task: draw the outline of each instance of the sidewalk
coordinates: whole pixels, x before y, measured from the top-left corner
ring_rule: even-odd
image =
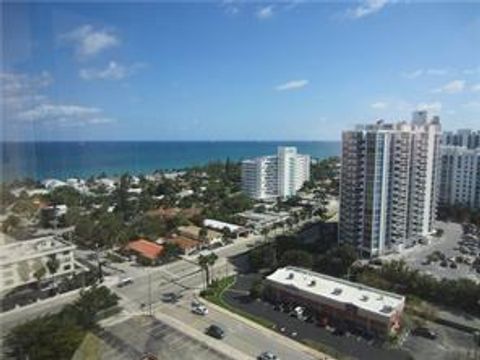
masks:
[[[334,358],[326,354],[322,353],[303,344],[299,342],[284,336],[257,323],[227,310],[222,307],[210,302],[204,298],[201,298],[201,301],[205,303],[210,307],[248,325],[262,332],[264,336],[271,338],[275,338],[276,340],[285,344],[291,348],[297,351],[309,354],[320,360],[334,360]]]

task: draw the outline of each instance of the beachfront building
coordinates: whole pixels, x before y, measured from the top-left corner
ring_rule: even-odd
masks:
[[[276,301],[300,304],[303,307],[307,307],[315,313],[318,318],[324,319],[329,323],[350,328],[358,328],[381,337],[385,337],[399,329],[401,317],[405,303],[405,297],[392,293],[304,269],[296,267],[288,266],[277,270],[266,278],[265,283],[267,296]]]
[[[439,203],[443,205],[452,205],[468,207],[474,209],[480,209],[480,147],[476,148],[469,148],[466,146],[460,146],[448,145],[441,148],[441,167],[440,180]]]
[[[368,257],[381,255],[392,250],[400,250],[413,241],[432,234],[436,212],[440,158],[439,147],[441,132],[439,117],[428,120],[426,111],[414,112],[412,123],[401,122],[396,124],[388,124],[380,121],[375,124],[357,126],[355,130],[344,131],[342,135],[342,158],[340,188],[340,205],[339,242],[355,245],[361,254]]]
[[[52,236],[49,236],[30,240],[14,242],[0,246],[0,267],[1,277],[0,292],[13,289],[25,285],[32,284],[40,280],[46,281],[54,277],[58,278],[73,274],[75,271],[74,252],[75,246]],[[50,262],[54,262],[57,266],[55,271],[50,271],[48,267],[53,268]]]
[[[260,200],[273,199],[277,197],[287,198],[295,195],[296,193],[310,177],[310,159],[309,155],[298,154],[296,147],[278,147],[277,151],[277,155],[264,156],[242,161],[242,191],[251,198]]]
[[[455,132],[444,132],[442,136],[442,145],[447,146],[458,146],[465,147],[471,149],[480,148],[480,130],[475,131],[471,129],[460,129]]]

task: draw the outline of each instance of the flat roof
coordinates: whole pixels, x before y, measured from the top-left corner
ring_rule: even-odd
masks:
[[[205,219],[203,223],[205,225],[204,226],[213,228],[217,230],[223,230],[226,226],[232,232],[240,231],[244,229],[244,228],[238,225],[228,223],[216,220],[210,219]]]
[[[75,245],[66,242],[58,239],[53,236],[44,237],[23,241],[18,241],[0,246],[0,265],[18,262],[22,260],[41,256],[48,253],[71,250],[75,249]]]
[[[390,316],[393,311],[404,305],[405,297],[394,293],[381,290],[356,283],[315,272],[301,268],[290,266],[278,269],[267,278],[269,281],[283,285],[286,287],[293,287],[298,290],[336,302],[346,304],[351,304],[366,311],[382,316]]]

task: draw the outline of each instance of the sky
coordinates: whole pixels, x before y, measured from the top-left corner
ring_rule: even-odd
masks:
[[[322,140],[339,140],[343,129],[382,118],[388,121],[410,120],[411,111],[425,109],[441,118],[444,129],[480,128],[480,2],[450,3],[376,0],[341,2],[310,2],[298,0],[271,3],[228,0],[215,2],[85,3],[30,4],[16,3],[2,4],[3,51],[0,76],[2,92],[1,115],[3,138],[7,140]]]

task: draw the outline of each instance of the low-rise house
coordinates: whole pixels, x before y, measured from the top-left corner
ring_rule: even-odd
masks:
[[[139,258],[147,262],[153,263],[157,262],[157,261],[164,251],[164,247],[163,246],[145,239],[137,239],[139,240],[132,241],[126,246],[126,250],[134,254]]]
[[[194,191],[190,189],[185,189],[187,190],[183,190],[177,193],[177,196],[180,198],[184,198],[190,196],[192,196],[194,193]]]
[[[205,233],[202,237],[201,231],[202,233],[202,228],[192,225],[187,226],[182,226],[178,227],[179,234],[194,240],[200,241],[209,244],[209,245],[218,242],[222,242],[222,233],[212,230],[205,228]]]
[[[182,254],[187,255],[188,255],[197,250],[201,249],[202,243],[199,241],[183,236],[177,236],[170,238],[165,242],[178,246]]]
[[[284,222],[289,218],[289,214],[286,212],[271,212],[259,213],[252,211],[245,211],[237,215],[246,220],[246,226],[250,227],[256,231],[260,231],[263,229],[267,229],[271,228],[276,224]]]
[[[221,232],[223,232],[225,228],[227,228],[233,236],[237,237],[240,236],[247,236],[250,232],[250,230],[242,226],[212,219],[206,219],[203,221],[203,225],[208,228]]]

